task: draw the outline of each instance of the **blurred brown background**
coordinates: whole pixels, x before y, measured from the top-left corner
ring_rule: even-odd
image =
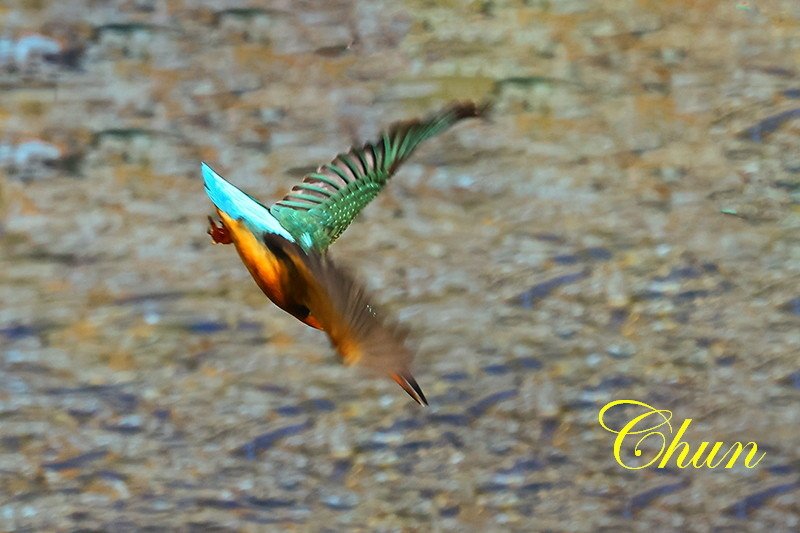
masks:
[[[529,531],[657,530],[788,531],[800,528],[800,289],[800,2],[786,1],[456,1],[216,2],[11,0],[0,9],[0,530],[145,529]],[[279,197],[304,173],[393,122],[433,111],[455,98],[495,100],[491,122],[469,121],[423,146],[332,249],[333,256],[355,268],[385,304],[414,329],[419,349],[416,374],[432,405],[422,410],[390,381],[370,380],[339,366],[325,338],[278,310],[260,293],[230,247],[212,246],[204,230],[211,210],[198,172],[201,159],[267,203]],[[608,400],[634,398],[694,420],[687,441],[756,441],[768,455],[756,469],[625,471],[612,460],[612,436],[597,425],[597,412]]]

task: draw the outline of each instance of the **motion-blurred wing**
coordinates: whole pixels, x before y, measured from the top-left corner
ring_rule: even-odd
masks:
[[[427,118],[396,123],[377,141],[338,155],[332,162],[305,176],[285,197],[270,208],[271,212],[305,249],[323,251],[338,238],[356,216],[380,191],[402,162],[406,160],[420,143],[441,133],[462,119],[480,116],[488,106],[479,106],[472,102],[454,104]]]
[[[383,316],[370,301],[367,291],[344,269],[336,265],[325,255],[313,251],[307,254],[299,246],[273,234],[265,234],[264,239],[267,246],[278,255],[290,257],[303,281],[304,288],[300,290],[303,303],[328,336],[345,365],[358,365],[382,374],[388,374],[420,404],[427,405],[427,401],[421,389],[411,374],[410,369],[414,354],[405,344],[408,334],[407,330]]]

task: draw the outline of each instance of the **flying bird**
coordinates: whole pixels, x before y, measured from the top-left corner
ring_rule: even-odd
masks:
[[[214,243],[227,244],[233,243],[241,259],[264,294],[280,308],[310,326],[325,331],[345,365],[357,364],[379,373],[386,373],[420,404],[427,405],[427,399],[409,370],[414,355],[405,345],[407,331],[387,317],[371,302],[368,294],[349,272],[335,264],[327,255],[327,249],[349,225],[357,214],[375,197],[398,168],[422,142],[441,133],[463,119],[483,115],[488,106],[466,102],[454,104],[426,118],[395,123],[375,141],[340,154],[329,163],[308,174],[282,199],[267,207],[231,184],[204,163],[201,167],[206,191],[221,220],[219,224],[209,216],[209,233]]]

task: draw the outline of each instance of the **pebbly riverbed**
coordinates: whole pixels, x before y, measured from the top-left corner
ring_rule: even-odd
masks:
[[[15,1],[0,6],[0,530],[593,531],[791,531],[800,527],[800,153],[800,4],[794,1],[725,2],[613,1],[288,2]],[[207,160],[227,178],[267,203],[279,199],[299,177],[355,143],[371,139],[392,122],[425,114],[457,99],[492,100],[491,119],[465,122],[422,146],[330,251],[335,258],[355,269],[384,305],[413,330],[418,351],[415,372],[432,405],[420,409],[391,381],[373,380],[339,365],[325,337],[275,308],[259,291],[230,247],[212,246],[205,232],[210,209],[198,167]],[[600,407],[617,399],[635,399],[673,412],[673,429],[691,417],[688,443],[755,441],[766,456],[756,468],[622,468],[613,457],[614,436],[597,424]]]

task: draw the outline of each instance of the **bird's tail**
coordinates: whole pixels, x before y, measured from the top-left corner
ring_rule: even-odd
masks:
[[[427,406],[428,402],[421,388],[412,375],[407,372],[402,373],[395,373],[391,374],[392,379],[399,385],[419,404]]]

